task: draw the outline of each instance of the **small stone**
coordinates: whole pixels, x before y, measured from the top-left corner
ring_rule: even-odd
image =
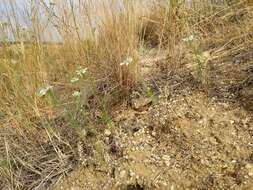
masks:
[[[230,123],[233,124],[236,122],[234,120],[230,120]]]
[[[162,159],[165,160],[170,160],[170,156],[166,155],[163,155]]]
[[[132,141],[133,146],[134,145],[137,145],[137,142],[136,141]]]
[[[248,171],[248,176],[253,177],[253,164],[248,164],[247,163],[246,168]]]
[[[120,178],[124,178],[126,175],[126,171],[124,170],[123,169],[120,173]]]
[[[130,177],[136,176],[135,175],[135,174],[131,169],[129,172]]]
[[[88,133],[86,129],[83,129],[82,132],[83,136],[86,137]]]
[[[104,133],[106,136],[110,136],[111,135],[111,131],[107,129],[105,129]]]
[[[110,139],[111,138],[107,137],[106,136],[105,141],[106,144],[110,144]]]
[[[167,166],[169,167],[171,163],[170,162],[170,158],[171,160],[170,156],[166,155],[165,155],[161,158],[165,161],[164,162],[166,165]]]

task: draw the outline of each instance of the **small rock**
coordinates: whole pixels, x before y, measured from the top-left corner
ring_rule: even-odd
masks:
[[[88,133],[86,129],[84,129],[82,130],[82,134],[85,138],[86,137]]]
[[[136,176],[135,175],[135,174],[131,169],[129,172],[130,177]]]
[[[162,159],[165,160],[170,160],[170,156],[166,155],[163,155]]]
[[[107,129],[105,129],[104,133],[106,136],[110,136],[111,135],[111,131]]]
[[[253,177],[253,164],[248,164],[247,163],[246,168],[248,171],[248,176]]]
[[[107,137],[106,136],[105,141],[106,144],[110,144],[110,139],[111,138]]]
[[[133,109],[136,111],[142,112],[148,109],[148,108],[152,103],[152,99],[144,97],[140,97],[140,98],[132,100],[132,103],[131,104]]]
[[[170,156],[166,155],[165,155],[161,158],[163,159],[165,164],[167,165],[165,166],[170,166],[171,162],[170,164],[170,158],[171,160]]]
[[[126,171],[124,170],[123,169],[120,173],[120,178],[124,178],[126,175]]]

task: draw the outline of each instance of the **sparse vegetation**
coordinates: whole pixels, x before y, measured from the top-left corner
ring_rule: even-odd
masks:
[[[132,94],[138,92],[138,98],[144,94],[143,101],[137,110],[145,111],[159,102],[159,93],[151,87],[147,86],[151,80],[162,81],[160,85],[165,88],[172,86],[170,92],[165,91],[167,102],[173,92],[174,87],[178,88],[176,84],[168,82],[172,77],[174,82],[182,79],[186,84],[196,85],[210,97],[217,97],[223,101],[235,102],[244,109],[242,113],[252,114],[253,106],[253,3],[249,0],[219,1],[206,0],[202,1],[154,0],[149,2],[141,1],[100,1],[84,0],[80,1],[62,0],[64,1],[47,3],[42,1],[37,3],[32,1],[20,12],[16,12],[18,5],[16,1],[7,1],[8,9],[4,14],[6,22],[0,23],[0,161],[0,189],[46,189],[58,183],[62,177],[79,167],[83,162],[80,155],[80,142],[85,141],[86,148],[83,154],[89,158],[96,157],[93,166],[100,162],[107,167],[107,163],[103,160],[104,148],[106,141],[110,142],[109,152],[117,156],[123,154],[110,133],[106,138],[105,142],[101,140],[105,129],[113,131],[116,126],[114,119],[116,113],[125,102],[128,106]],[[143,57],[154,50],[153,58],[163,53],[165,59],[157,59],[158,72],[153,71],[151,79],[142,75]],[[163,130],[170,131],[168,117],[165,123],[158,123]],[[132,185],[124,185],[129,189],[145,189],[139,183]],[[18,19],[21,15],[29,27],[20,26]],[[48,32],[47,40],[43,39],[47,27],[54,28],[52,34]],[[48,21],[40,20],[41,14],[47,15]]]

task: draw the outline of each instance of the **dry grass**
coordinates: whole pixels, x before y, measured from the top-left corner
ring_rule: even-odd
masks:
[[[193,64],[195,61],[197,67],[200,69],[197,77],[211,95],[215,95],[223,97],[240,96],[242,90],[246,88],[252,88],[252,82],[253,78],[252,73],[252,58],[253,26],[253,5],[248,1],[234,1],[234,3],[222,6],[213,6],[211,13],[208,16],[204,15],[200,15],[199,21],[192,25],[192,30],[199,35],[199,39],[186,47],[190,47],[190,53],[192,57],[189,61]],[[249,98],[253,94],[248,94]]]
[[[191,3],[186,3],[178,1],[157,1],[152,8],[151,13],[144,23],[145,29],[144,34],[144,38],[151,46],[167,49],[167,62],[161,65],[162,69],[168,71],[175,71],[177,68],[184,69],[186,64],[188,69],[195,75],[196,80],[201,82],[205,88],[210,94],[225,97],[234,94],[239,97],[240,91],[245,87],[252,86],[252,42],[253,38],[252,34],[253,12],[252,2],[247,0],[227,1],[222,1],[216,2],[215,1],[194,1]]]
[[[63,43],[57,44],[51,44],[45,43],[40,39],[43,28],[36,20],[36,9],[33,9],[31,20],[34,31],[23,31],[18,39],[19,43],[11,45],[7,41],[3,43],[0,50],[1,60],[0,68],[1,72],[0,79],[0,105],[1,167],[0,172],[1,188],[20,189],[33,189],[38,186],[43,189],[51,183],[55,183],[60,176],[73,169],[74,160],[78,159],[76,147],[79,131],[88,124],[87,112],[93,112],[86,109],[107,111],[109,106],[119,102],[125,98],[137,81],[138,75],[138,36],[139,24],[138,13],[131,3],[123,3],[121,12],[116,11],[118,4],[114,0],[109,8],[102,0],[99,9],[104,19],[98,18],[94,19],[96,28],[88,21],[94,14],[90,7],[95,2],[80,1],[78,6],[73,4],[68,5],[66,0],[53,19],[63,39]],[[40,8],[48,14],[53,14],[51,8],[42,4]],[[28,44],[24,36],[34,36]],[[73,92],[80,92],[80,97],[73,97]],[[21,29],[17,28],[12,31],[18,34]],[[62,123],[56,122],[59,118],[63,118]],[[71,82],[72,79],[78,77],[78,81]],[[125,61],[128,65],[119,65]],[[10,6],[16,7],[11,1]],[[2,33],[7,32],[2,28]],[[84,26],[86,32],[83,34]]]
[[[138,81],[140,75],[139,67],[139,54],[140,40],[150,47],[167,50],[167,62],[161,66],[165,71],[188,68],[186,72],[192,71],[197,79],[208,89],[216,90],[218,94],[231,93],[237,91],[239,95],[245,87],[252,87],[252,41],[253,37],[252,6],[251,1],[236,1],[230,4],[225,2],[215,3],[201,1],[190,4],[172,0],[170,5],[167,1],[154,1],[149,11],[128,1],[124,1],[119,12],[119,4],[113,0],[110,5],[101,1],[98,8],[92,9],[94,1],[80,1],[78,6],[62,0],[62,7],[54,8],[42,4],[40,8],[50,16],[51,22],[46,24],[54,24],[57,30],[63,39],[63,43],[55,44],[44,43],[41,38],[44,28],[37,20],[37,9],[33,9],[30,20],[32,24],[32,30],[24,31],[18,27],[12,27],[12,31],[17,36],[20,43],[11,45],[8,41],[1,44],[0,51],[0,156],[0,188],[11,189],[33,189],[38,186],[43,189],[55,182],[64,174],[72,170],[78,160],[76,143],[82,129],[97,121],[89,120],[89,116],[95,109],[107,113],[111,106],[126,98]],[[3,36],[11,32],[5,30],[6,25],[0,25]],[[197,34],[196,40],[183,40]],[[46,90],[45,95],[39,95],[41,89]],[[25,36],[29,36],[30,40],[27,44]],[[81,92],[74,97],[73,92]],[[78,77],[77,81],[70,81]]]

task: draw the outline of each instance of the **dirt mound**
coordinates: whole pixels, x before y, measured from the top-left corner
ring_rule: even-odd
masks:
[[[120,111],[114,113],[113,122],[114,127],[106,130],[98,139],[94,140],[89,139],[90,137],[83,139],[83,150],[87,150],[88,142],[95,142],[89,149],[92,153],[87,154],[87,151],[83,156],[84,160],[83,165],[76,171],[60,183],[55,189],[147,189],[251,189],[253,182],[253,162],[252,158],[253,142],[253,118],[251,114],[238,105],[208,97],[205,93],[191,85],[184,83],[185,79],[178,76],[157,81],[158,86],[160,90],[160,95],[152,97],[152,105],[148,106],[145,104],[143,109],[136,111],[130,107],[126,107]],[[143,96],[139,102],[143,102]]]

